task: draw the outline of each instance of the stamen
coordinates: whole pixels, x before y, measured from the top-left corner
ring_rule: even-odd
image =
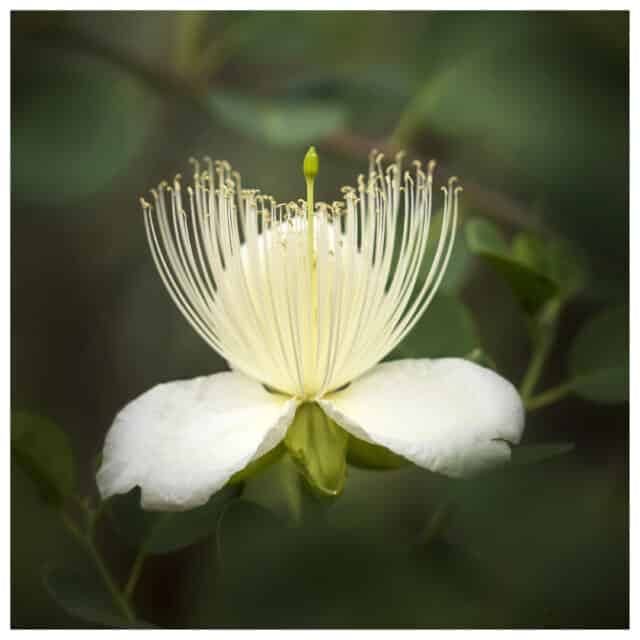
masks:
[[[442,279],[453,248],[461,188],[453,176],[443,188],[444,198],[440,235],[432,256],[426,255],[431,222],[435,162],[415,162],[404,172],[400,152],[393,163],[383,166],[383,155],[374,150],[370,155],[368,173],[357,177],[357,187],[342,187],[342,199],[330,203],[314,201],[314,180],[318,171],[318,156],[311,147],[302,165],[307,185],[307,198],[280,204],[272,197],[242,186],[241,177],[226,161],[189,159],[193,167],[193,184],[186,187],[187,198],[183,201],[180,175],[150,191],[153,205],[140,198],[151,253],[158,271],[174,302],[199,334],[235,368],[271,387],[309,400],[348,383],[384,358],[413,327],[430,303]]]

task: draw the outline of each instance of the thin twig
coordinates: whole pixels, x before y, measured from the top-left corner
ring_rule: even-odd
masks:
[[[574,387],[574,381],[568,381],[538,394],[530,398],[526,403],[526,409],[529,411],[533,411],[550,405],[558,401],[571,393]]]
[[[67,529],[81,544],[87,551],[94,563],[110,595],[115,606],[121,613],[128,622],[134,622],[136,619],[135,613],[127,601],[123,596],[103,561],[94,544],[93,539],[79,529],[77,525],[70,520],[65,513],[62,517],[64,525]]]
[[[136,556],[123,592],[124,597],[129,603],[131,600],[134,592],[141,575],[146,557],[145,549],[140,549]]]
[[[530,400],[555,342],[557,321],[562,307],[562,300],[552,299],[542,311],[536,322],[536,328],[537,334],[534,338],[534,343],[532,356],[520,386],[520,393],[525,407]]]

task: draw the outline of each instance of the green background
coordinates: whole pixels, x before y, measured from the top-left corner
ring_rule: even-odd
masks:
[[[455,171],[464,186],[461,211],[465,219],[480,216],[498,225],[507,237],[523,229],[562,234],[589,262],[589,284],[565,307],[555,346],[539,390],[561,383],[585,359],[570,355],[575,335],[592,315],[628,303],[628,14],[620,12],[499,13],[447,12],[150,13],[14,12],[12,16],[11,223],[12,245],[12,407],[50,417],[69,435],[81,493],[94,496],[94,462],[115,412],[128,401],[156,383],[224,370],[226,363],[200,340],[172,304],[153,268],[137,200],[162,179],[188,170],[188,157],[208,155],[230,161],[250,184],[285,201],[303,196],[301,161],[308,143],[316,144],[322,161],[316,196],[329,202],[365,168],[369,148],[396,143],[410,148],[414,157],[441,161],[440,181]],[[150,556],[135,599],[141,617],[163,626],[328,627],[623,627],[628,625],[628,406],[572,397],[528,415],[525,442],[574,442],[571,453],[533,466],[518,466],[461,484],[409,467],[386,472],[348,468],[345,492],[328,510],[329,525],[312,517],[302,529],[283,528],[268,509],[279,501],[269,494],[270,475],[255,490],[263,509],[239,501],[214,535],[178,552]],[[526,317],[500,274],[469,252],[461,230],[443,289],[401,355],[463,355],[480,346],[509,380],[519,383],[530,356]],[[23,468],[13,463],[11,529],[12,624],[16,627],[83,626],[56,606],[42,584],[44,567],[85,561],[53,508],[43,505]],[[117,578],[123,578],[135,552],[104,522],[98,537]],[[609,339],[626,364],[628,343],[604,329],[581,338],[601,361],[610,355]],[[455,504],[433,541],[423,542],[440,504]],[[626,397],[626,382],[619,382],[615,396]],[[611,399],[599,386],[595,400]]]

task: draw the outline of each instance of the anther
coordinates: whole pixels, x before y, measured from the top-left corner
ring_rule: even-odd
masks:
[[[428,166],[428,174],[427,179],[430,184],[433,180],[433,175],[437,162],[433,159],[429,161]]]

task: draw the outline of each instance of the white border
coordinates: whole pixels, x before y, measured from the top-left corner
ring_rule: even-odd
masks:
[[[243,630],[201,630],[214,638],[243,638],[247,636],[274,640],[286,636],[292,638],[301,636],[310,640],[331,635],[332,640],[345,636],[368,638],[394,638],[400,635],[423,635],[429,639],[469,633],[479,638],[494,638],[496,634],[515,634],[521,638],[529,638],[543,631],[482,630],[476,631],[388,630],[321,631]],[[239,1],[225,5],[201,1],[190,4],[189,9],[210,10],[332,10],[405,10],[424,11],[427,7],[424,1],[385,3],[326,0],[320,3],[280,2],[274,5],[264,2]],[[1,317],[1,337],[4,354],[2,372],[7,422],[10,409],[10,319],[8,305],[10,298],[10,253],[11,249],[10,216],[6,213],[11,210],[10,193],[10,128],[5,129],[5,153],[3,157],[6,204],[4,222],[4,273],[0,281],[2,288],[2,299],[8,307]],[[630,2],[559,2],[548,1],[535,3],[511,1],[485,3],[433,0],[427,5],[429,10],[630,10]],[[70,2],[63,6],[57,5],[54,9],[75,10],[181,10],[168,2],[125,2],[118,0],[107,7],[97,2]],[[637,312],[636,284],[640,283],[634,247],[640,247],[638,232],[639,226],[634,214],[634,200],[632,191],[630,201],[631,283],[631,327],[640,326],[640,317]],[[6,525],[1,529],[7,572],[1,588],[1,613],[4,629],[10,629],[10,528]],[[184,630],[132,631],[92,631],[46,630],[49,638],[66,638],[70,634],[91,635],[117,632],[119,637],[138,637],[142,634],[157,633],[177,638],[183,636]],[[631,479],[631,495],[637,495],[640,468],[633,463],[633,451],[637,439],[634,434],[636,412],[633,400],[630,404]],[[10,84],[10,14],[7,10],[2,17],[2,30],[7,54],[3,65],[4,85],[8,90]],[[545,631],[545,637],[560,635],[565,639],[580,634],[600,639],[606,635],[624,633],[625,631],[590,630],[560,631]],[[630,621],[635,621],[635,581],[637,558],[632,545],[630,560],[631,578]],[[635,398],[634,390],[639,387],[634,372],[640,350],[633,334],[631,340],[631,398]],[[5,508],[9,511],[10,499],[10,449],[7,445],[4,459],[6,464],[5,481],[2,486]],[[630,114],[636,104],[635,93],[637,86],[638,67],[634,58],[635,49],[631,44],[631,91]],[[640,173],[634,160],[635,127],[631,126],[631,186],[640,182]],[[54,8],[47,2],[35,2],[28,5],[15,5],[10,9],[23,10],[50,10]],[[631,43],[638,32],[638,12],[631,11]],[[8,92],[2,105],[5,123],[10,122],[10,103]],[[634,522],[637,511],[632,508],[630,518],[631,531],[638,530]],[[19,631],[21,637],[30,638],[40,631]],[[4,435],[6,445],[9,432],[8,424]]]

